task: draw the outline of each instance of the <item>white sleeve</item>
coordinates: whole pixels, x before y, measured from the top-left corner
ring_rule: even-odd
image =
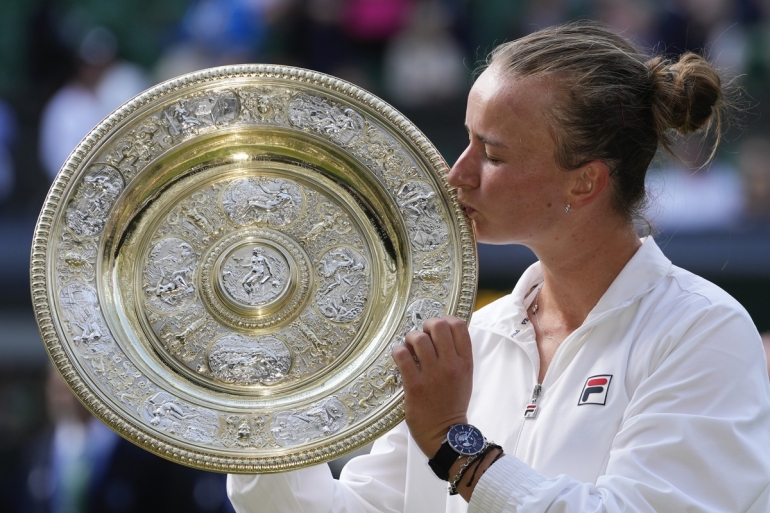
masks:
[[[605,474],[594,483],[582,483],[563,475],[550,478],[540,474],[513,456],[506,456],[490,467],[476,486],[469,507],[469,513],[515,513],[641,512],[680,511],[711,513],[767,513],[770,493],[770,388],[759,338],[746,314],[704,311],[679,340],[663,346],[646,377],[634,392],[610,451]]]
[[[370,454],[352,459],[344,468],[339,481],[334,480],[326,464],[284,473],[255,475],[227,475],[227,493],[237,513],[263,512],[267,511],[285,513],[393,513],[403,511],[405,483],[408,430],[403,422],[374,443]]]

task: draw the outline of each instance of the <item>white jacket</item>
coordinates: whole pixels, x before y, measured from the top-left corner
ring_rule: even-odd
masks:
[[[767,512],[770,501],[770,387],[761,340],[748,314],[735,300],[714,285],[671,264],[649,237],[609,288],[582,325],[561,344],[543,380],[536,418],[523,417],[538,377],[539,359],[533,330],[527,317],[532,287],[543,280],[538,263],[526,270],[512,293],[475,313],[470,327],[474,350],[474,389],[467,418],[490,439],[503,446],[507,455],[490,467],[476,487],[469,506],[459,496],[447,497],[446,484],[433,476],[426,459],[409,436],[403,423],[376,442],[370,455],[352,459],[336,482],[325,465],[287,473],[256,476],[230,475],[227,490],[237,512],[399,512],[412,513],[509,512]]]

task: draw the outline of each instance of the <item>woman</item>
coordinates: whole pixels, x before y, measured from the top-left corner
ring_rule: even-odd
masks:
[[[447,177],[482,242],[524,244],[540,259],[524,273],[512,293],[475,313],[470,327],[451,317],[427,320],[422,333],[414,332],[392,354],[402,373],[407,421],[377,441],[371,455],[350,461],[337,483],[320,467],[274,476],[229,476],[229,493],[238,511],[380,511],[437,512],[730,511],[767,512],[770,489],[770,392],[759,335],[745,310],[718,287],[670,264],[650,237],[639,241],[633,223],[644,199],[644,174],[660,143],[667,148],[671,130],[684,134],[710,128],[719,133],[723,94],[718,75],[704,59],[689,53],[675,63],[644,57],[624,38],[592,23],[575,23],[543,30],[497,48],[469,95],[466,120],[470,143]],[[434,473],[452,484],[460,494],[452,497]],[[498,444],[485,446],[478,430]]]

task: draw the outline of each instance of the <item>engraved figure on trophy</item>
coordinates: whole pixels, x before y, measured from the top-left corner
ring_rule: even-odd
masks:
[[[350,108],[345,108],[332,102],[307,93],[301,93],[292,100],[289,106],[289,119],[292,124],[300,129],[312,131],[324,135],[341,146],[346,146],[360,136],[364,125],[363,117]]]
[[[390,359],[390,362],[385,364],[379,363],[362,376],[349,387],[348,391],[350,398],[346,401],[353,411],[353,416],[357,417],[361,410],[367,412],[383,403],[393,395],[401,385],[400,373]]]
[[[94,268],[97,253],[96,246],[90,239],[82,240],[77,237],[71,232],[63,229],[62,233],[57,264],[57,274],[58,284],[61,289],[75,277],[77,277],[87,282],[93,283],[94,275]]]
[[[203,352],[207,344],[204,332],[206,332],[206,324],[209,319],[198,303],[180,316],[169,318],[161,328],[155,330],[163,342],[164,347],[170,354],[186,363],[191,362]]]
[[[189,241],[197,248],[203,250],[209,246],[212,240],[220,235],[224,230],[227,223],[223,214],[216,206],[215,199],[218,189],[216,185],[202,191],[198,191],[171,211],[167,217],[166,222],[162,224],[157,233],[158,236],[169,235],[182,237]]]
[[[66,214],[66,223],[70,230],[78,236],[83,237],[91,237],[100,233],[104,227],[110,211],[114,203],[124,188],[123,178],[118,170],[105,164],[98,164],[91,167],[80,183],[74,198],[68,206]]]
[[[246,120],[250,119],[258,123],[274,123],[283,124],[287,123],[286,106],[289,99],[289,95],[288,91],[281,92],[277,93],[273,90],[269,88],[259,88],[245,87],[237,91],[242,101],[243,109],[242,115]]]
[[[344,235],[352,230],[351,223],[340,207],[329,202],[322,202],[315,207],[320,220],[313,225],[305,237],[305,241],[310,241],[323,234],[331,232],[338,235]]]
[[[282,227],[294,221],[300,213],[303,205],[302,193],[296,183],[289,180],[276,178],[259,177],[238,180],[232,183],[225,192],[222,201],[223,208],[232,221],[241,227],[252,223],[265,224],[275,227]]]
[[[242,416],[231,415],[226,418],[226,429],[222,439],[222,444],[226,447],[231,447],[235,446],[243,448],[251,447],[256,448],[264,448],[269,445],[279,447],[271,438],[266,431],[268,415],[257,415],[250,418]]]
[[[173,136],[185,136],[195,133],[203,127],[227,125],[236,119],[240,109],[239,99],[233,91],[227,90],[195,97],[182,99],[165,109],[163,113],[163,122],[168,128],[169,133]]]
[[[323,255],[317,264],[317,271],[322,280],[316,295],[316,304],[319,312],[327,318],[335,322],[350,322],[356,319],[363,313],[369,293],[369,283],[367,263],[365,258],[361,254],[349,247],[338,247],[330,250]]]
[[[428,183],[421,181],[411,181],[403,184],[397,194],[397,202],[406,219],[409,229],[409,237],[414,246],[421,251],[432,251],[446,244],[449,238],[447,225],[438,211],[436,200],[436,193]]]
[[[430,254],[419,255],[414,259],[415,267],[414,277],[417,288],[414,290],[419,290],[420,295],[441,299],[446,298],[449,293],[448,280],[452,270],[452,260],[448,250],[445,248],[437,252]]]
[[[186,403],[173,396],[169,392],[162,391],[153,395],[146,400],[142,408],[142,417],[155,428],[172,434],[179,435],[188,440],[201,443],[210,443],[219,430],[219,420],[217,414],[211,410],[194,406]]]
[[[346,408],[340,400],[335,397],[329,397],[302,410],[296,411],[286,411],[276,414],[271,425],[271,433],[276,441],[283,446],[292,446],[305,443],[311,440],[331,435],[338,431],[348,423],[348,413]]]
[[[237,334],[230,334],[216,341],[211,347],[208,360],[210,368],[214,377],[222,382],[239,385],[273,385],[284,379],[288,374],[292,361],[292,355],[286,344],[277,338],[269,336],[253,338]]]
[[[77,347],[90,353],[105,353],[111,345],[111,338],[102,336],[105,332],[101,318],[98,312],[98,298],[95,290],[90,286],[79,283],[71,283],[62,289],[59,294],[60,304],[69,325],[73,341]]]
[[[257,290],[261,289],[268,281],[272,280],[272,285],[277,288],[281,285],[281,280],[277,276],[273,281],[275,274],[271,260],[277,264],[279,263],[275,258],[269,259],[264,255],[265,249],[255,245],[250,263],[241,267],[249,267],[248,271],[241,280],[241,284],[243,288],[250,296]]]
[[[140,126],[130,131],[127,136],[118,141],[106,156],[107,163],[119,169],[126,180],[130,180],[138,173],[157,155],[172,145],[173,140],[164,129],[160,120],[155,117],[149,117]]]
[[[235,301],[251,306],[260,306],[270,303],[284,291],[289,281],[289,265],[285,258],[277,251],[265,245],[256,244],[252,246],[242,247],[229,255],[222,268],[222,283],[225,290]]]
[[[145,297],[150,306],[162,312],[168,313],[176,311],[190,304],[195,296],[194,276],[197,265],[197,257],[191,245],[182,239],[171,237],[162,240],[156,244],[150,252],[144,271],[144,283]]]

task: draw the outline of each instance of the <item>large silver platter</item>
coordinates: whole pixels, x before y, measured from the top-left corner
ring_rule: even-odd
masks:
[[[206,70],[163,83],[128,102],[95,128],[71,154],[52,186],[36,227],[31,266],[32,292],[37,321],[51,359],[85,406],[124,437],[163,457],[205,470],[250,473],[288,470],[327,461],[370,442],[403,419],[401,380],[390,350],[426,318],[447,313],[468,319],[473,305],[477,273],[474,235],[445,179],[448,168],[433,146],[405,117],[371,94],[330,76],[294,68],[252,65]]]

